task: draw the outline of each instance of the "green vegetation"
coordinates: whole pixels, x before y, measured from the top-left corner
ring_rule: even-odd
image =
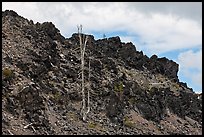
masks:
[[[89,128],[96,128],[96,123],[92,122],[89,122],[88,125]]]
[[[117,92],[122,93],[123,91],[123,84],[120,80],[120,83],[115,85],[114,87],[114,91]]]
[[[59,91],[54,94],[54,99],[57,101],[59,101],[61,97],[61,93]]]
[[[122,100],[123,90],[124,92],[123,88],[123,84],[120,80],[120,83],[115,85],[114,86],[114,91],[119,98],[121,100]]]
[[[9,68],[5,67],[7,68],[4,68],[2,74],[3,72],[3,76],[7,79],[11,78],[13,75],[13,71]]]
[[[66,114],[67,118],[69,118],[71,120],[75,121],[79,121],[79,119],[77,115],[73,112],[69,112]]]
[[[123,120],[124,126],[131,128],[134,127],[134,124],[126,115]]]
[[[95,129],[95,130],[104,132],[107,131],[103,126],[98,123],[94,122],[95,121],[90,121],[88,124],[88,128]]]

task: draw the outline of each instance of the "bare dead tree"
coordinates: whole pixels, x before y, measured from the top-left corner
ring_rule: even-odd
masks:
[[[90,72],[91,74],[90,69],[90,57],[89,60],[89,69],[88,82],[88,97],[87,106],[88,107],[87,110],[88,108],[87,113],[88,114],[90,110],[90,90],[89,92],[90,88]]]
[[[84,58],[86,46],[87,46],[88,36],[84,37],[86,36],[84,34],[82,39],[82,25],[79,25],[78,27],[77,25],[79,38],[80,43],[81,59],[81,67],[82,85],[81,89],[82,87],[81,91],[82,95],[82,105],[81,114],[84,121],[85,121],[88,113],[89,113],[90,109],[89,102],[90,104],[89,95],[89,89],[88,92],[88,104],[87,102],[88,108],[86,112],[85,107],[86,107],[85,96],[85,89],[84,91],[85,87],[84,74],[84,65],[85,63]],[[90,60],[89,62],[89,70],[90,68]]]

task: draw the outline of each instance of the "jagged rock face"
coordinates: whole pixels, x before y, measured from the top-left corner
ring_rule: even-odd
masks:
[[[150,59],[146,56],[143,55],[143,52],[137,52],[135,46],[131,43],[121,43],[120,38],[118,37],[115,37],[107,39],[99,40],[98,41],[99,44],[98,44],[101,49],[99,49],[109,57],[117,58],[121,58],[125,63],[125,65],[141,70],[145,69],[143,68],[145,67],[151,71],[153,73],[159,73],[167,76],[168,78],[173,79],[176,81],[178,80],[177,74],[178,72],[178,65],[177,63],[164,57],[165,58],[150,58]]]
[[[135,47],[132,43],[123,43],[118,36],[110,38],[95,40],[93,35],[87,35],[88,39],[85,57],[85,80],[88,84],[89,69],[87,64],[90,60],[90,89],[87,85],[84,91],[90,90],[90,102],[91,110],[88,115],[87,122],[82,121],[80,113],[82,96],[81,93],[81,64],[78,34],[74,33],[71,38],[64,38],[59,31],[52,23],[34,23],[20,16],[13,11],[6,11],[2,13],[2,105],[2,134],[102,134],[172,134],[202,134],[202,95],[195,94],[185,83],[179,82],[177,75],[178,69],[178,64],[166,58],[159,58],[155,55],[149,58],[141,52],[137,51]]]
[[[178,81],[178,77],[177,75],[178,71],[178,67],[179,67],[177,63],[172,61],[173,60],[168,60],[167,58],[163,57],[164,58],[159,58],[155,55],[153,55],[150,59],[146,65],[147,68],[151,70],[152,73],[158,73],[162,74],[175,81]]]

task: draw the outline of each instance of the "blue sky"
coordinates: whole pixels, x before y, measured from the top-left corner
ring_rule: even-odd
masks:
[[[154,54],[158,55],[158,57],[166,57],[178,63],[179,65],[179,72],[178,74],[180,81],[184,82],[196,92],[202,92],[202,2],[125,2],[107,2],[103,3],[93,2],[76,2],[78,3],[70,2],[41,2],[43,3],[35,2],[2,2],[2,10],[11,9],[15,11],[20,15],[33,21],[42,23],[46,21],[53,22],[60,31],[63,36],[70,37],[73,33],[77,32],[77,25],[82,24],[84,33],[95,35],[95,39],[103,38],[104,33],[106,37],[119,36],[123,42],[131,42],[135,45],[137,50],[141,51],[149,57]]]

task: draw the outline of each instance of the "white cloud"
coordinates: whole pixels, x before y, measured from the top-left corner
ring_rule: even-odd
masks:
[[[197,51],[199,52],[194,52],[191,50],[189,50],[185,52],[179,54],[178,59],[179,64],[180,64],[182,69],[187,69],[185,68],[192,69],[196,69],[200,71],[202,70],[202,50]]]
[[[133,9],[134,10],[139,10],[140,12],[148,14],[153,12],[156,13],[161,13],[161,12],[165,14],[169,14],[169,13],[183,17],[189,19],[195,20],[200,23],[201,26],[202,24],[202,3],[200,2],[155,2],[136,2],[132,3],[129,3],[128,7]]]
[[[195,21],[182,18],[180,19],[179,20],[177,16],[169,14],[166,15],[162,14],[153,14],[149,17],[144,16],[134,24],[131,24],[136,26],[132,26],[132,31],[134,31],[141,36],[141,42],[145,42],[147,44],[143,45],[150,51],[146,51],[146,52],[150,52],[152,54],[160,54],[165,52],[187,48],[191,48],[201,46],[202,42],[202,30],[200,26]]]
[[[177,12],[172,12],[169,7],[176,8],[175,3],[170,4],[159,3],[155,4],[151,3],[126,3],[122,2],[112,3],[99,3],[95,2],[87,3],[89,2],[81,3],[66,3],[62,2],[54,3],[50,2],[38,3],[12,3],[3,3],[3,10],[7,8],[14,9],[21,15],[34,20],[34,22],[39,22],[50,21],[54,23],[61,31],[61,33],[67,37],[70,37],[73,32],[76,32],[76,24],[83,24],[85,33],[90,33],[94,31],[100,32],[121,31],[127,31],[130,33],[132,38],[135,35],[139,35],[141,39],[140,38],[140,43],[147,43],[144,45],[142,45],[144,50],[149,49],[144,53],[155,54],[159,54],[170,51],[175,50],[186,48],[190,48],[197,47],[202,45],[202,28],[198,21],[191,18],[184,18],[183,14],[174,14],[176,13],[180,13],[177,5]],[[185,6],[179,5],[183,7],[182,9],[186,11]],[[192,3],[188,3],[187,7],[189,8],[189,5],[193,5]],[[163,7],[168,7],[169,10],[165,10]],[[138,7],[139,5],[141,6],[138,10],[134,7]],[[133,8],[128,8],[131,4]],[[144,12],[147,8],[148,10]]]
[[[179,66],[179,70],[183,70],[180,73],[180,75],[184,75],[183,76],[188,78],[193,82],[190,84],[198,86],[201,90],[202,88],[202,50],[196,51],[198,52],[194,52],[191,50],[189,50],[185,52],[179,54],[178,59]]]

